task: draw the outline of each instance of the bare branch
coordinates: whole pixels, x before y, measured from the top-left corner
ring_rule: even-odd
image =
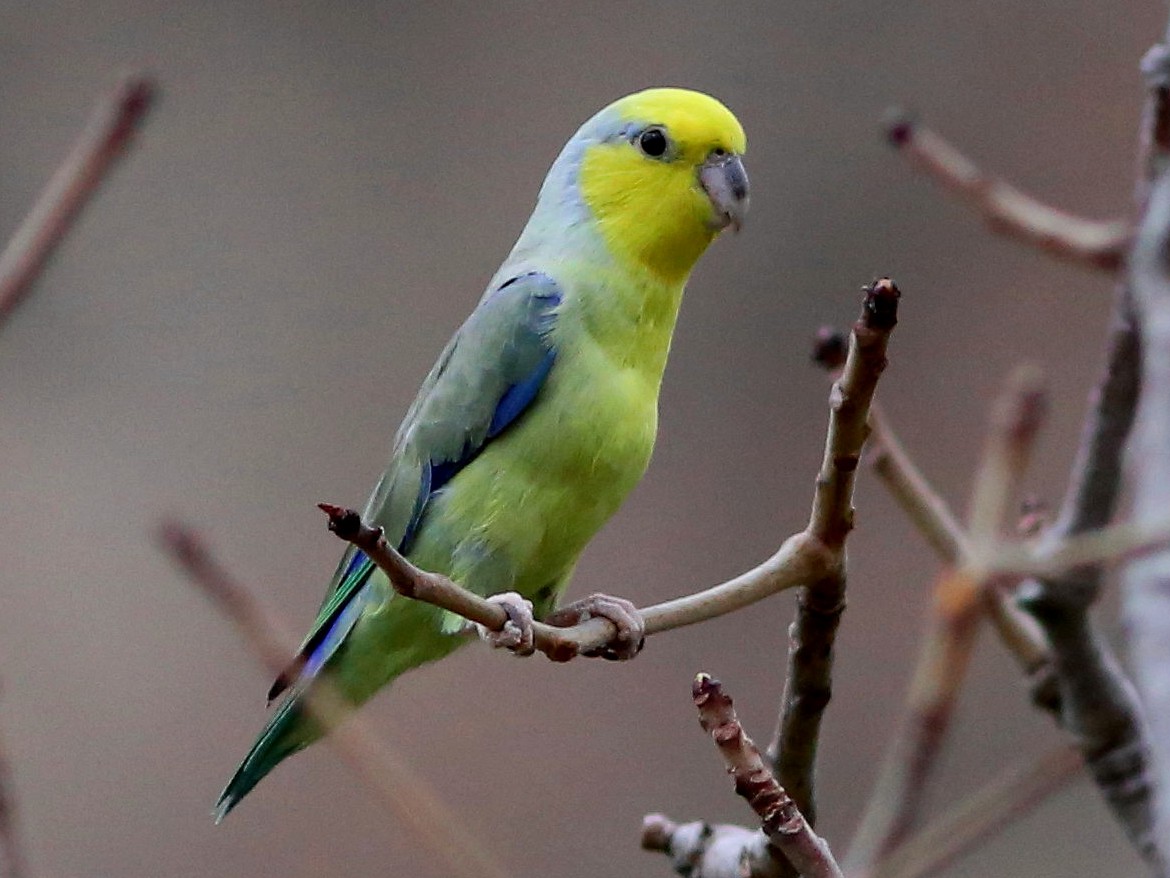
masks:
[[[874,469],[913,523],[935,550],[941,561],[948,566],[969,566],[973,561],[970,540],[952,511],[914,464],[883,411],[876,404],[870,412],[870,424],[873,431],[868,458]],[[1031,684],[1034,702],[1043,709],[1054,711],[1056,707],[1055,681],[1052,677],[1048,646],[1036,622],[1018,607],[1011,590],[988,586],[984,591],[985,610],[998,636]]]
[[[372,733],[368,725],[353,713],[353,707],[327,677],[321,676],[304,694],[304,708],[321,726],[331,731],[324,739],[389,812],[404,823],[454,874],[469,878],[508,878],[508,874],[488,853],[408,762]],[[231,621],[270,672],[279,673],[284,667],[291,649],[282,625],[248,588],[230,576],[210,554],[203,542],[189,527],[173,521],[162,526],[157,535],[161,547]]]
[[[1035,367],[1023,366],[1013,371],[1003,392],[994,404],[986,446],[974,483],[969,516],[969,530],[972,556],[968,561],[976,566],[996,554],[1012,505],[1012,499],[1025,471],[1046,407],[1041,374]]]
[[[1048,534],[1037,546],[1002,544],[986,566],[987,571],[1003,575],[1045,577],[1050,590],[1062,591],[1076,589],[1084,584],[1090,572],[1084,569],[1090,566],[1098,571],[1091,578],[1099,581],[1101,565],[1143,556],[1164,548],[1170,543],[1170,520],[1149,522],[1124,522],[1060,539],[1053,533]],[[1062,595],[1048,599],[1075,602],[1085,600],[1084,596]],[[1098,586],[1093,583],[1093,595]]]
[[[1053,666],[1062,707],[1059,716],[1060,724],[1074,735],[1094,779],[1111,810],[1139,852],[1159,872],[1166,868],[1154,831],[1153,791],[1155,784],[1148,763],[1142,710],[1133,687],[1089,613],[1101,587],[1104,572],[1098,558],[1087,563],[1058,572],[1040,572],[1043,578],[1025,583],[1020,590],[1021,604],[1041,623],[1053,651]],[[1120,490],[1124,447],[1131,431],[1141,389],[1143,338],[1136,319],[1132,277],[1118,289],[1111,321],[1104,371],[1092,394],[1066,496],[1056,523],[1040,540],[1040,550],[1085,534],[1080,539],[1107,538],[1108,532],[1088,533],[1105,527],[1113,519]],[[1159,81],[1151,80],[1149,101],[1139,135],[1142,155],[1137,196],[1140,212],[1146,214],[1149,184],[1161,168],[1170,140],[1165,72]],[[1152,528],[1166,516],[1164,506],[1157,516],[1137,514],[1133,527],[1139,532]],[[1164,56],[1164,47],[1147,55],[1146,65]],[[1156,392],[1168,393],[1169,384]]]
[[[1108,272],[1118,271],[1128,250],[1132,234],[1131,226],[1123,220],[1095,221],[1074,216],[1044,204],[1000,179],[982,172],[972,161],[934,131],[918,125],[904,113],[895,111],[890,114],[886,127],[889,140],[907,159],[911,165],[937,182],[978,213],[993,232],[1010,237],[1069,262]]]
[[[1041,756],[1011,769],[934,820],[878,864],[872,878],[922,878],[942,871],[960,856],[1036,807],[1078,775],[1084,764],[1078,749],[1062,744]]]
[[[1133,487],[1135,521],[1155,522],[1170,509],[1170,262],[1170,175],[1163,170],[1153,188],[1131,261],[1131,286],[1140,320],[1142,344],[1141,399],[1134,428],[1130,476]],[[1170,665],[1170,554],[1165,551],[1131,564],[1125,582],[1125,615],[1128,622],[1135,677],[1142,694],[1150,731],[1146,739],[1153,770],[1149,786],[1162,792],[1155,797],[1148,843],[1156,850],[1170,851],[1170,757],[1170,688],[1165,685]]]
[[[868,412],[878,380],[886,365],[886,349],[890,334],[896,324],[900,291],[889,278],[883,278],[864,288],[865,298],[862,315],[853,327],[848,354],[840,378],[834,383],[830,396],[830,420],[822,466],[817,478],[814,500],[807,533],[825,545],[840,550],[853,524],[852,494],[862,447],[868,435]]]
[[[916,466],[898,438],[883,410],[875,403],[870,412],[871,441],[867,455],[868,461],[910,520],[933,548],[944,564],[952,566],[965,562],[970,555],[967,535],[950,508]]]
[[[992,558],[1012,490],[1021,480],[1044,408],[1036,370],[1020,369],[1011,374],[1006,389],[994,406],[984,457],[973,489],[971,550],[976,556],[973,564],[943,575],[935,589],[929,626],[913,677],[901,726],[895,737],[847,857],[848,871],[867,872],[901,843],[917,819],[926,782],[932,772],[952,716],[958,694],[968,668],[989,583],[980,567],[980,557]]]
[[[712,737],[734,780],[737,794],[744,798],[760,818],[765,835],[803,877],[810,878],[842,878],[842,874],[824,840],[816,835],[795,804],[765,765],[755,745],[742,729],[734,710],[731,698],[724,693],[720,683],[705,674],[698,674],[693,685],[693,698],[699,713],[700,724]]]
[[[141,74],[132,74],[123,78],[113,91],[99,100],[86,127],[71,151],[41,193],[33,207],[0,255],[0,329],[19,304],[80,211],[115,161],[125,152],[155,95],[155,85]]]

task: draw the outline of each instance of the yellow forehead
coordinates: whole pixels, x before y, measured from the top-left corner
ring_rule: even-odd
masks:
[[[746,151],[746,136],[740,123],[727,107],[713,97],[699,92],[676,88],[654,88],[633,94],[616,102],[614,108],[624,121],[663,125],[676,141],[691,146],[719,147],[739,155]]]

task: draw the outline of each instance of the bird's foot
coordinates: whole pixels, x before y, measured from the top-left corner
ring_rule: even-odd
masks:
[[[475,627],[479,637],[494,648],[506,649],[519,656],[530,656],[535,652],[533,623],[534,619],[532,602],[515,592],[506,592],[487,597],[487,602],[499,604],[508,616],[502,629],[495,631],[477,623]]]
[[[582,651],[582,655],[620,661],[632,659],[642,650],[645,640],[645,622],[641,613],[633,603],[626,599],[603,594],[594,594],[556,610],[543,620],[549,624],[561,627],[573,626],[595,616],[605,618],[613,624],[616,630],[615,636],[607,644],[594,650]]]

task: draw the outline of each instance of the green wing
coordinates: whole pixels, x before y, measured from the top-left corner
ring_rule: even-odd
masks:
[[[446,347],[426,379],[397,433],[390,463],[366,505],[365,520],[383,527],[387,541],[406,554],[431,496],[468,464],[495,438],[517,420],[537,396],[557,356],[549,336],[563,294],[550,276],[535,272],[513,277],[484,298]],[[268,694],[271,701],[300,675],[312,676],[338,648],[360,615],[360,603],[354,599],[362,594],[375,565],[352,545],[342,556],[316,620],[293,663],[277,680]]]

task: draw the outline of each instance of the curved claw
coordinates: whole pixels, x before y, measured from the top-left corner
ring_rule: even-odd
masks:
[[[645,641],[645,623],[641,613],[632,602],[623,598],[602,594],[594,594],[557,610],[544,620],[550,624],[561,626],[572,626],[595,616],[605,618],[613,624],[616,630],[614,638],[602,648],[580,653],[583,655],[617,661],[633,659],[643,648]]]
[[[515,592],[506,592],[487,597],[488,602],[499,604],[505,611],[508,618],[503,628],[497,632],[479,624],[475,625],[479,637],[494,648],[506,649],[518,656],[531,656],[535,651],[534,632],[533,625],[534,619],[532,602]]]

